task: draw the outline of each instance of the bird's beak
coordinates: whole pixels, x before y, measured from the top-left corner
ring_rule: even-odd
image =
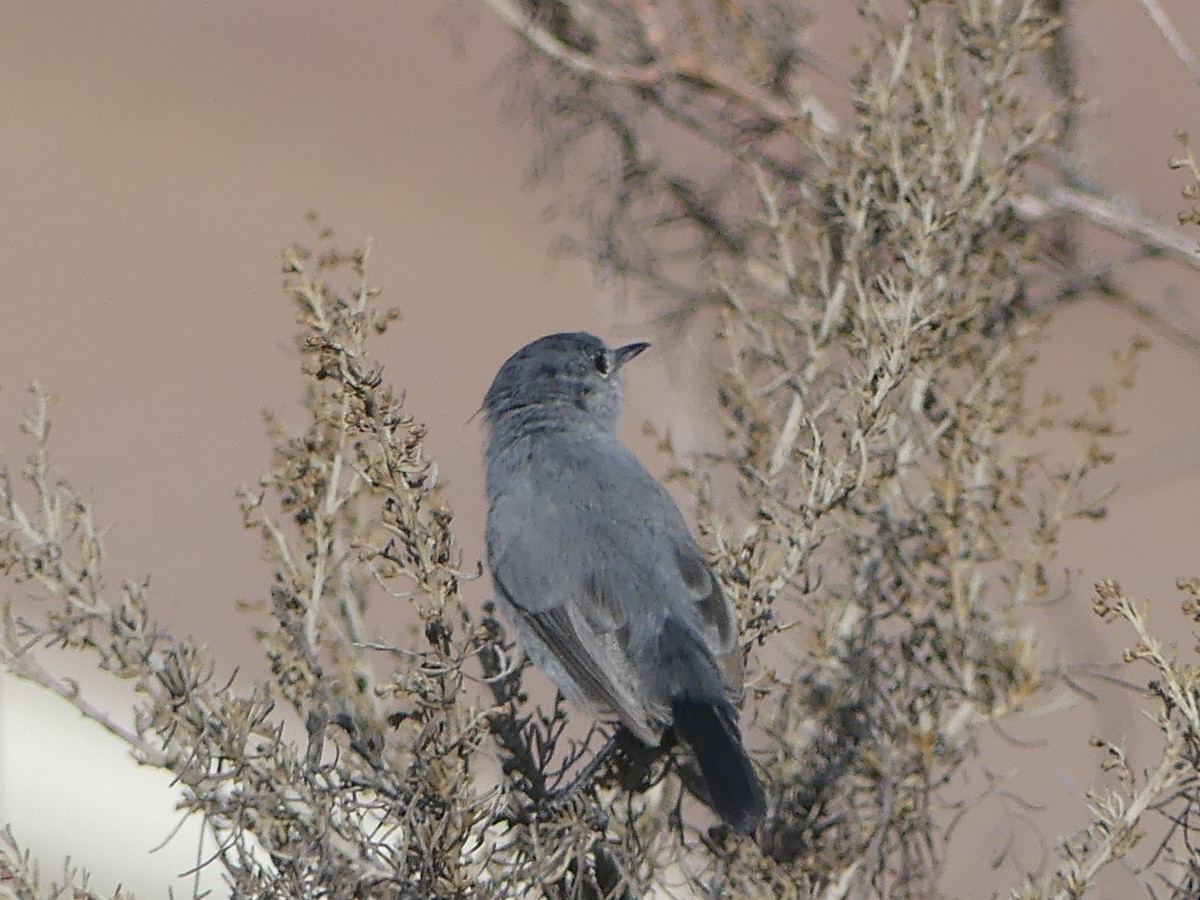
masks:
[[[634,342],[618,348],[613,352],[617,370],[621,368],[627,363],[651,346],[649,342]]]

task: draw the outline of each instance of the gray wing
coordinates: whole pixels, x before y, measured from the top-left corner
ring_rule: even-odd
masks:
[[[676,560],[681,580],[697,610],[706,643],[715,660],[720,662],[731,699],[740,700],[743,677],[743,661],[734,609],[697,547],[689,538],[686,545],[677,546]]]
[[[630,664],[626,644],[627,629],[599,623],[585,613],[586,605],[569,599],[541,611],[531,611],[507,588],[500,574],[494,573],[494,580],[521,638],[521,644],[531,659],[570,699],[598,714],[614,713],[647,743],[657,743],[664,725],[665,708],[653,703],[646,693],[639,675]]]
[[[614,711],[643,741],[656,742],[669,716],[669,696],[660,696],[662,681],[645,651],[669,614],[683,612],[697,627],[714,661],[736,657],[735,672],[726,664],[724,677],[733,695],[740,684],[740,653],[736,652],[736,627],[732,609],[691,538],[671,498],[626,450],[614,454],[611,446],[595,458],[579,459],[580,450],[572,450],[570,467],[549,463],[527,471],[527,477],[505,479],[505,491],[493,495],[488,517],[488,555],[496,587],[530,657],[570,698],[599,712]]]
[[[496,590],[528,656],[568,698],[600,714],[615,713],[644,741],[656,744],[666,721],[667,709],[647,695],[641,674],[631,663],[628,648],[631,632],[630,609],[618,602],[604,573],[613,570],[611,555],[599,549],[588,525],[589,512],[571,502],[549,503],[537,492],[516,488],[493,500],[488,521],[488,555]]]

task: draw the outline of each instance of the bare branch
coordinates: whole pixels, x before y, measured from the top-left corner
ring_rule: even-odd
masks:
[[[1140,0],[1144,8],[1176,56],[1188,71],[1194,81],[1200,86],[1200,61],[1164,10],[1158,0]]]

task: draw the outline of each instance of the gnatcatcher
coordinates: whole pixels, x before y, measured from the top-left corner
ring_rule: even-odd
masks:
[[[623,366],[650,346],[642,341],[612,349],[587,332],[546,335],[518,350],[502,365],[482,403],[486,418],[487,554],[500,607],[515,628],[526,654],[572,701],[600,715],[615,714],[642,742],[657,747],[668,725],[689,745],[699,764],[714,809],[733,830],[749,834],[765,814],[764,792],[741,740],[735,704],[741,696],[742,662],[734,611],[691,536],[674,500],[617,438]]]

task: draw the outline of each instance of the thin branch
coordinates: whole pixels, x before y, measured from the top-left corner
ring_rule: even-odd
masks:
[[[66,701],[86,718],[96,723],[129,747],[139,761],[155,767],[173,771],[172,756],[157,749],[132,730],[118,723],[114,718],[87,699],[74,682],[54,676],[28,653],[15,654],[0,643],[0,660],[9,673],[21,680],[48,690]]]
[[[1200,61],[1165,12],[1157,0],[1139,0],[1179,60],[1185,67],[1196,82],[1200,85]]]
[[[1100,296],[1102,301],[1141,320],[1160,334],[1194,356],[1200,357],[1200,338],[1172,322],[1144,303],[1139,301],[1125,291],[1114,288],[1101,291]]]
[[[512,0],[483,0],[500,19],[529,44],[547,57],[579,75],[595,78],[613,85],[638,88],[647,88],[671,79],[683,81],[721,95],[782,128],[800,122],[807,114],[818,128],[827,133],[835,133],[839,128],[836,117],[814,97],[806,97],[800,108],[777,100],[722,67],[706,64],[688,55],[678,55],[667,64],[632,65],[602,61],[569,45],[538,24]]]
[[[605,63],[568,45],[540,26],[512,0],[483,0],[499,18],[532,46],[546,56],[578,74],[593,77],[612,84],[642,87],[649,86],[662,79],[663,71],[659,65],[634,66],[617,63]]]
[[[1149,247],[1174,261],[1200,271],[1200,254],[1196,240],[1180,231],[1167,227],[1157,220],[1098,195],[1060,184],[1052,184],[1041,189],[1037,195],[1026,195],[1013,201],[1018,212],[1030,219],[1047,218],[1050,209],[1075,214],[1106,230]]]

